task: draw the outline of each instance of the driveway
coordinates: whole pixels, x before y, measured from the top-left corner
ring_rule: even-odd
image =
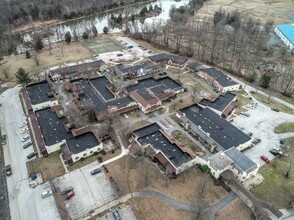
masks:
[[[53,183],[56,188],[60,188],[61,191],[67,187],[72,186],[74,189],[75,195],[70,200],[66,200],[65,203],[67,210],[69,214],[72,219],[77,219],[88,214],[89,212],[110,202],[116,199],[116,195],[112,188],[111,184],[108,179],[104,172],[99,173],[95,175],[91,175],[89,172],[95,168],[100,167],[98,162],[94,162],[83,167],[75,170],[53,180]]]
[[[2,103],[2,107],[0,109],[0,119],[2,131],[7,134],[8,142],[3,148],[4,152],[5,164],[11,164],[13,174],[7,180],[9,203],[11,215],[11,219],[16,220],[22,219],[25,220],[54,219],[60,219],[59,214],[55,205],[50,199],[40,201],[40,193],[39,188],[47,186],[38,186],[37,188],[33,189],[29,187],[28,176],[26,165],[27,159],[26,157],[28,153],[33,152],[32,147],[24,150],[22,147],[23,143],[21,141],[23,134],[20,134],[20,128],[18,127],[19,123],[24,122],[26,118],[23,112],[19,97],[20,87],[15,87],[4,92],[0,97],[0,103]],[[44,211],[42,207],[46,207],[46,211]]]
[[[248,117],[241,115],[235,118],[233,124],[239,128],[243,128],[244,133],[253,132],[253,138],[260,138],[261,142],[249,150],[245,151],[245,155],[247,156],[255,162],[262,165],[265,163],[260,159],[261,154],[267,156],[271,161],[274,157],[269,151],[271,148],[279,146],[279,139],[282,138],[287,137],[287,134],[275,134],[274,131],[275,127],[281,123],[286,122],[294,122],[294,115],[287,114],[282,112],[276,112],[271,110],[270,108],[255,100],[258,104],[257,108],[253,110],[249,109],[248,113],[251,115]],[[292,137],[292,133],[288,135]]]

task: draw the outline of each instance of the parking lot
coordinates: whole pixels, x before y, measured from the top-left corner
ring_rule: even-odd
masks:
[[[76,219],[81,217],[87,214],[92,210],[97,208],[117,198],[106,175],[102,172],[95,175],[91,175],[91,170],[99,167],[98,162],[94,162],[83,167],[75,170],[55,179],[54,184],[55,188],[60,188],[61,191],[71,185],[74,189],[75,196],[65,201],[65,204],[68,212],[72,219]]]
[[[122,220],[137,220],[136,216],[134,214],[130,205],[125,205],[123,206],[118,208],[111,211],[117,211],[119,214]],[[98,219],[100,220],[116,220],[112,212],[109,212]]]
[[[250,107],[250,108],[246,107],[251,117],[248,117],[241,115],[235,118],[233,124],[242,130],[246,133],[252,132],[252,138],[260,138],[261,142],[257,144],[252,148],[246,151],[245,152],[245,156],[246,155],[255,162],[262,165],[266,163],[260,159],[260,156],[264,155],[271,160],[275,157],[269,151],[274,147],[279,147],[279,138],[283,138],[288,134],[274,134],[274,128],[279,124],[285,122],[289,122],[294,121],[294,116],[281,112],[277,112],[272,110],[268,107],[264,105],[260,102],[253,100],[258,103],[255,108]]]

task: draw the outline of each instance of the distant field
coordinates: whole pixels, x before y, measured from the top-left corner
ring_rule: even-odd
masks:
[[[88,40],[83,42],[83,45],[87,48],[93,53],[91,54],[107,53],[105,52],[119,51],[121,48],[113,41],[109,38],[100,38],[102,39]]]
[[[199,18],[206,16],[213,16],[214,12],[219,10],[221,7],[225,11],[232,11],[236,10],[241,12],[244,15],[249,15],[257,19],[261,20],[261,22],[265,22],[268,20],[273,20],[276,24],[288,22],[286,23],[294,23],[294,2],[291,0],[282,0],[278,1],[272,0],[211,0],[206,2],[203,8],[197,13],[196,17]]]

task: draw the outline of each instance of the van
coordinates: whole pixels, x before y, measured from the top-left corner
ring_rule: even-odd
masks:
[[[28,156],[27,154],[27,159],[30,159],[37,155],[37,152],[34,152],[30,153]]]

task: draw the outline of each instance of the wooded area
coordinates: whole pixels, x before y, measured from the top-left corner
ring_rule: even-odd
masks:
[[[244,78],[247,82],[258,82],[259,86],[276,90],[287,96],[292,96],[294,85],[292,54],[288,52],[286,47],[275,48],[267,43],[274,26],[274,22],[270,21],[263,24],[259,21],[247,16],[243,16],[237,11],[230,13],[220,10],[215,13],[213,19],[207,18],[200,21],[194,20],[192,14],[197,12],[202,3],[193,5],[191,4],[170,10],[170,19],[165,23],[160,23],[144,24],[142,28],[142,32],[139,32],[139,24],[133,21],[131,28],[129,23],[126,32],[133,30],[130,34],[135,38],[142,39],[176,53],[191,57],[203,62],[217,67]]]

